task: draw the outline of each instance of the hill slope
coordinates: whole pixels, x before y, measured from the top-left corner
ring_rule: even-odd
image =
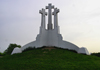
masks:
[[[21,53],[22,54],[16,54],[2,57],[1,59],[0,57],[0,70],[93,70],[97,69],[95,70],[100,70],[100,58],[95,56],[86,55],[80,54],[75,53],[71,51],[62,49],[49,49],[51,50],[41,48],[39,49],[35,49]]]

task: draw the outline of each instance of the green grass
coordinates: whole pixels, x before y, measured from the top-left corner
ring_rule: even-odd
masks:
[[[100,70],[100,57],[93,56],[80,54],[75,53],[71,51],[60,49],[52,49],[51,51],[47,50],[48,49],[42,50],[41,48],[39,49],[35,49],[21,53],[22,54],[17,54],[5,56],[1,58],[0,59],[0,70]]]

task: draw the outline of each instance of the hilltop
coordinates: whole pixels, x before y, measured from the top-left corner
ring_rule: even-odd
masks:
[[[35,49],[35,48],[33,49],[28,51],[24,51],[23,53],[16,54],[5,56],[0,58],[0,70],[96,70],[94,69],[99,70],[100,68],[100,57],[92,56],[90,55],[78,54],[74,51],[67,50],[58,48],[50,48],[52,49],[48,48],[50,49],[46,48],[41,48]]]

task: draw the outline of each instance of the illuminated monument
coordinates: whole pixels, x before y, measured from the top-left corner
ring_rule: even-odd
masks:
[[[49,47],[53,47],[54,46],[59,47],[65,49],[74,50],[78,52],[76,53],[81,53],[89,55],[89,53],[86,48],[82,47],[83,48],[80,48],[77,46],[69,42],[62,40],[62,36],[59,31],[58,21],[57,16],[58,18],[57,14],[59,13],[59,9],[58,9],[53,6],[51,5],[53,4],[48,4],[48,6],[46,6],[46,9],[48,9],[48,13],[44,11],[46,10],[44,9],[40,10],[39,12],[41,15],[41,22],[40,31],[36,38],[36,40],[29,43],[25,45],[20,49],[21,48],[15,48],[12,53],[12,54],[16,53],[20,53],[25,49],[29,47],[33,47],[37,48],[45,46]],[[45,16],[48,15],[48,21],[47,28],[46,30]],[[54,16],[54,24],[52,24],[52,16]],[[52,12],[52,9],[54,9],[54,12]]]

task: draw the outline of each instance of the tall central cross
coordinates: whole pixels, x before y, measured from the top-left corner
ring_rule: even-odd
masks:
[[[53,4],[48,4],[50,5],[46,6],[46,9],[48,9],[48,30],[51,30],[52,28],[52,8],[53,8],[55,7],[51,5]]]

